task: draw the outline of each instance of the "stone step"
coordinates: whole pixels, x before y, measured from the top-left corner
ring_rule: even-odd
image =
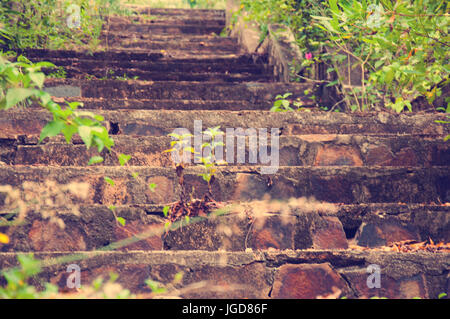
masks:
[[[213,59],[199,60],[188,60],[180,59],[152,61],[145,61],[109,60],[101,61],[92,57],[80,58],[76,57],[58,58],[53,58],[49,57],[44,60],[54,63],[56,66],[65,68],[76,67],[84,71],[88,71],[94,68],[104,68],[105,72],[110,69],[138,69],[143,71],[156,72],[173,72],[196,73],[219,73],[234,74],[238,73],[259,75],[272,74],[272,69],[262,64],[255,64],[249,60],[240,62],[233,58],[217,60]],[[36,63],[44,58],[29,58]]]
[[[168,18],[163,16],[153,15],[143,15],[141,16],[132,16],[126,17],[114,16],[108,17],[104,25],[103,24],[103,29],[109,30],[112,27],[123,25],[125,24],[128,25],[132,24],[135,25],[153,25],[157,26],[161,25],[184,26],[215,26],[224,28],[226,23],[225,17],[220,16],[214,17],[215,16],[205,17],[175,16]]]
[[[109,251],[80,252],[72,255],[59,252],[50,252],[36,253],[35,258],[42,260],[43,272],[37,276],[35,282],[50,282],[60,287],[62,291],[70,292],[66,285],[68,277],[71,273],[67,271],[68,265],[75,264],[80,267],[81,285],[86,286],[101,275],[106,281],[108,272],[115,272],[118,276],[117,282],[134,293],[140,293],[149,296],[151,291],[144,282],[149,278],[167,285],[173,282],[177,272],[182,274],[182,281],[174,285],[177,290],[168,291],[169,296],[179,296],[186,299],[201,298],[260,298],[305,299],[336,294],[336,287],[340,292],[337,297],[358,298],[366,298],[374,296],[390,298],[435,298],[443,292],[449,293],[448,270],[450,266],[449,253],[439,253],[421,252],[413,254],[372,250],[363,251],[355,250],[336,251],[332,250],[319,250],[297,251],[252,252],[148,251],[117,252]],[[371,289],[367,286],[369,265],[379,265],[381,289]],[[18,253],[0,253],[0,263],[3,269],[16,266]],[[301,290],[298,282],[302,283]]]
[[[234,70],[238,70],[242,68],[246,73],[249,68],[255,68],[260,69],[266,61],[264,57],[256,55],[242,54],[230,54],[225,56],[217,57],[213,55],[205,56],[194,56],[182,58],[165,57],[164,53],[159,52],[150,52],[146,50],[128,49],[130,50],[115,50],[87,52],[83,51],[63,50],[28,49],[26,50],[18,50],[19,54],[22,54],[33,61],[38,61],[43,60],[53,62],[62,66],[69,65],[82,59],[84,63],[94,62],[125,66],[130,65],[134,66],[141,65],[144,69],[150,67],[154,70],[167,70],[168,67],[172,68],[177,65],[191,67],[191,64],[201,67],[205,65],[210,67],[214,65],[216,72],[224,68]],[[161,65],[161,69],[157,67]]]
[[[145,15],[156,16],[160,16],[165,19],[170,18],[176,17],[183,18],[193,18],[197,19],[201,17],[202,18],[208,18],[225,19],[225,10],[200,9],[183,9],[169,8],[171,9],[163,8],[149,8],[151,7],[144,8],[140,7],[133,10],[132,11],[138,14]]]
[[[230,73],[248,73],[257,75],[261,75],[265,73],[271,73],[271,68],[261,64],[254,64],[249,61],[245,61],[239,62],[234,59],[223,59],[218,61],[209,59],[195,61],[189,60],[155,61],[157,62],[147,61],[106,60],[102,61],[92,58],[48,58],[44,60],[54,63],[56,66],[65,68],[72,67],[77,67],[82,70],[87,71],[93,68],[103,67],[105,69],[111,69],[124,68],[137,69],[145,71],[162,72],[174,72],[197,73],[201,72]],[[30,58],[35,62],[39,61],[43,58]]]
[[[126,238],[139,237],[140,241],[131,241],[119,250],[210,250],[245,251],[248,247],[256,250],[277,249],[345,249],[354,242],[361,246],[376,247],[406,240],[426,241],[430,238],[435,242],[450,242],[450,207],[446,205],[394,204],[366,204],[346,205],[317,202],[308,199],[300,198],[286,203],[270,202],[246,203],[245,212],[240,206],[231,208],[228,214],[220,216],[211,215],[208,219],[192,217],[192,221],[189,225],[184,220],[182,227],[166,233],[164,227],[166,220],[163,216],[162,205],[123,205],[114,207],[115,216],[124,218],[125,226],[117,222],[113,213],[106,205],[77,205],[65,202],[63,207],[41,207],[38,213],[34,206],[30,207],[25,219],[16,227],[0,229],[9,236],[10,242],[0,247],[0,251],[81,251],[101,249],[105,246]],[[54,212],[54,216],[62,220],[62,226],[41,216],[46,213]]]
[[[374,166],[417,167],[450,166],[450,145],[442,142],[443,136],[389,135],[381,136],[347,135],[324,135],[318,134],[312,135],[280,136],[279,147],[273,147],[269,140],[268,153],[279,152],[279,162],[281,166]],[[86,165],[91,157],[97,154],[95,149],[87,150],[81,139],[77,135],[73,140],[73,144],[67,144],[62,136],[46,140],[38,146],[39,136],[28,136],[15,139],[0,139],[0,160],[6,164],[15,165],[42,165],[81,166]],[[135,137],[124,135],[118,135],[114,137],[115,143],[114,152],[132,155],[130,166],[161,166],[166,167],[172,165],[171,154],[163,152],[170,148],[171,137]],[[105,151],[101,154],[105,159],[102,165],[109,166],[118,165],[117,156]],[[245,150],[245,159],[249,159],[249,146]],[[237,163],[237,152],[235,151],[233,163]],[[224,157],[228,153],[225,144]],[[263,164],[258,159],[258,164]],[[233,138],[235,144],[238,142]]]
[[[176,82],[170,81],[166,82],[162,81],[157,82],[108,80],[85,80],[63,79],[49,79],[45,81],[46,91],[57,97],[72,97],[77,96],[81,97],[108,98],[155,99],[184,99],[207,100],[235,100],[240,99],[249,101],[253,103],[263,100],[274,100],[276,95],[288,92],[293,93],[292,98],[300,98],[303,100],[312,100],[304,96],[305,90],[312,90],[312,85],[307,83],[260,83],[256,82],[238,83],[224,83],[219,85],[214,82]],[[65,90],[71,87],[73,92]]]
[[[308,167],[286,166],[275,168],[276,173],[262,170],[269,167],[255,166],[238,167],[230,166],[218,168],[211,186],[212,198],[218,201],[240,201],[257,200],[267,197],[274,199],[284,199],[304,197],[313,197],[319,201],[348,204],[363,203],[445,203],[450,201],[450,172],[448,167],[415,168],[401,167]],[[89,183],[91,190],[88,197],[82,203],[89,204],[122,205],[127,204],[157,204],[177,201],[182,190],[174,168],[151,167],[109,167],[103,166],[87,167],[27,166],[0,166],[0,184],[21,187],[25,180],[43,184],[45,180],[52,180],[59,184],[66,184],[72,182],[80,182]],[[197,166],[184,169],[184,191],[196,198],[203,198],[208,192],[208,186],[200,175],[205,173],[204,168]],[[114,187],[105,181],[105,175],[115,181]],[[148,185],[153,183],[157,185],[157,190],[151,190]],[[133,179],[132,173],[137,173],[139,178]],[[270,175],[261,174],[261,172],[270,172]]]
[[[169,100],[133,99],[126,99],[80,98],[75,97],[71,98],[64,98],[64,101],[71,102],[75,101],[84,103],[84,109],[90,109],[97,113],[100,110],[206,110],[225,110],[230,111],[253,110],[268,110],[271,106],[271,101],[262,101],[258,104],[240,100],[235,101],[229,100],[218,101],[214,100],[205,101],[199,100]],[[42,108],[39,104],[34,103],[30,107]]]
[[[240,52],[240,47],[236,44],[214,44],[216,43],[207,44],[203,42],[175,42],[147,40],[142,40],[134,38],[116,39],[107,38],[100,44],[104,47],[116,49],[136,49],[154,51],[162,50],[171,52],[175,50],[181,50],[190,51],[191,55],[195,55],[196,53],[207,54],[236,54]]]
[[[134,39],[149,42],[165,44],[171,44],[178,43],[187,45],[189,43],[193,45],[217,46],[234,46],[238,45],[238,41],[235,37],[212,35],[178,35],[174,34],[166,35],[148,34],[150,33],[131,32],[123,33],[119,31],[104,30],[100,35],[100,39],[104,40],[108,39],[113,41],[130,40]]]
[[[221,33],[225,27],[225,23],[221,23],[217,24],[216,23],[203,25],[191,24],[182,25],[178,24],[170,24],[170,22],[165,22],[161,24],[131,24],[125,23],[109,25],[109,30],[117,32],[118,31],[125,32],[130,32],[149,33],[162,35],[165,34],[187,34],[202,35],[215,34],[217,35]]]
[[[256,128],[267,128],[269,132],[273,128],[279,128],[282,136],[317,134],[339,134],[380,135],[391,134],[403,135],[444,136],[450,134],[450,127],[447,125],[435,123],[436,120],[446,120],[446,114],[397,114],[381,112],[372,114],[368,113],[360,114],[335,113],[325,112],[281,112],[277,113],[266,111],[230,111],[216,110],[212,111],[200,110],[131,110],[92,110],[105,117],[106,125],[113,127],[111,134],[143,136],[156,136],[167,135],[177,128],[185,128],[194,134],[194,121],[201,121],[203,130],[212,127],[220,126],[223,132],[228,128]],[[4,115],[0,116],[0,138],[5,139],[16,138],[21,135],[39,135],[43,126],[52,118],[46,110],[26,108],[1,111]],[[72,86],[66,90],[75,90]]]
[[[207,82],[229,83],[234,82],[273,82],[273,75],[267,74],[265,75],[261,74],[235,73],[231,74],[217,73],[210,72],[206,73],[164,72],[157,71],[155,72],[144,71],[140,69],[126,68],[110,68],[102,66],[98,66],[92,69],[80,68],[76,66],[66,66],[65,70],[67,78],[84,80],[93,76],[98,79],[106,78],[109,79],[117,79],[117,77],[122,77],[122,80],[130,80],[136,77],[140,80],[145,81],[184,81]],[[52,71],[47,71],[48,75]]]

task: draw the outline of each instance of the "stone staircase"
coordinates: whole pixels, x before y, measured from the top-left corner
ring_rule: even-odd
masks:
[[[86,285],[99,275],[107,277],[111,270],[119,275],[118,282],[135,293],[148,294],[150,290],[144,281],[149,278],[167,284],[181,271],[184,279],[175,285],[183,298],[313,298],[335,294],[355,298],[378,296],[393,298],[434,298],[450,289],[449,253],[422,250],[408,254],[385,246],[404,240],[450,242],[450,146],[442,141],[450,128],[434,122],[445,117],[437,114],[397,114],[385,113],[352,114],[317,112],[268,112],[277,95],[289,92],[308,106],[314,104],[304,93],[311,85],[307,83],[276,83],[267,56],[244,53],[234,38],[219,36],[225,26],[225,12],[212,10],[145,9],[139,17],[112,17],[104,29],[100,51],[93,54],[71,51],[26,50],[25,55],[33,61],[47,60],[65,68],[68,78],[46,80],[46,90],[56,98],[84,102],[84,108],[103,115],[115,142],[114,153],[102,152],[105,161],[100,165],[86,166],[95,150],[87,150],[79,137],[69,144],[60,136],[37,143],[41,129],[51,117],[37,107],[2,111],[0,120],[0,184],[21,188],[27,180],[47,190],[53,187],[48,180],[64,185],[74,182],[88,183],[91,189],[83,200],[67,192],[62,203],[48,202],[28,214],[25,223],[8,229],[0,227],[12,240],[0,247],[0,269],[16,265],[17,252],[31,252],[48,264],[38,280],[56,284],[66,292],[67,265],[74,262],[81,267],[81,282]],[[171,146],[168,134],[178,127],[193,131],[195,120],[201,120],[203,128],[280,128],[279,168],[275,174],[263,175],[258,171],[263,163],[237,163],[219,167],[211,190],[215,201],[236,203],[228,215],[193,222],[167,233],[161,231],[164,224],[163,207],[178,200],[182,191],[169,153],[162,153]],[[200,199],[209,189],[200,176],[202,167],[191,165],[184,170],[184,182],[195,197]],[[380,265],[382,287],[369,289],[367,267],[372,264]],[[39,215],[38,209],[55,211],[65,223],[64,229]],[[120,152],[132,156],[128,166],[120,166],[116,158]],[[119,224],[110,208],[112,204],[116,215],[126,219],[125,227]],[[114,187],[105,182],[105,175],[114,180]],[[69,263],[63,258],[74,253],[76,257]]]

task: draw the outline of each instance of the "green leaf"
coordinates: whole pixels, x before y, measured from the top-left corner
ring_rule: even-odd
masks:
[[[81,138],[85,144],[88,149],[91,147],[92,143],[92,128],[88,126],[83,125],[78,127],[78,132]]]
[[[34,258],[33,254],[21,254],[17,256],[17,258],[21,265],[23,271],[26,275],[27,276],[31,276],[36,274],[40,272],[40,264],[39,260],[34,259]]]
[[[126,222],[126,220],[125,219],[121,217],[117,217],[116,221],[117,220],[122,226],[125,226]]]
[[[113,180],[109,177],[106,177],[105,175],[104,179],[106,182],[112,186],[116,185],[115,184]]]
[[[100,163],[104,161],[103,157],[99,156],[94,156],[92,157],[91,157],[88,163],[88,165],[90,165]]]
[[[53,63],[45,61],[41,61],[43,62],[38,62],[34,64],[35,67],[42,68],[42,67],[47,68],[54,68],[56,67]]]
[[[393,68],[388,68],[390,69],[386,72],[385,77],[385,82],[386,84],[390,84],[394,78],[395,72]]]
[[[155,192],[155,189],[157,185],[154,183],[150,183],[149,186],[150,191]]]
[[[81,102],[66,102],[69,107],[73,110],[75,110],[80,106],[81,106],[85,105]]]
[[[29,73],[29,76],[32,81],[40,88],[42,88],[44,83],[45,77],[44,73],[40,72],[37,72],[33,73]]]
[[[329,3],[331,11],[336,14],[339,14],[339,10],[337,4],[337,0],[329,0]]]
[[[37,91],[35,95],[40,98],[43,105],[46,106],[49,102],[53,102],[51,100],[51,96],[48,92],[42,91]]]
[[[70,143],[71,140],[73,135],[77,132],[77,127],[75,126],[69,125],[65,125],[63,129],[61,131],[63,134],[65,138],[67,143]]]
[[[7,91],[6,96],[6,103],[5,108],[8,109],[15,106],[19,103],[22,102],[32,96],[36,93],[36,90],[32,89],[24,88],[12,88]]]
[[[134,179],[137,179],[139,175],[140,174],[136,172],[132,172],[131,174]]]
[[[47,137],[52,137],[58,135],[65,126],[64,122],[60,120],[53,120],[45,125],[41,132],[39,142],[42,142],[43,139]]]
[[[156,294],[160,294],[166,292],[166,288],[165,288],[158,282],[154,281],[150,279],[147,279],[145,282],[152,291],[152,293]]]
[[[131,155],[121,154],[120,153],[118,157],[120,165],[123,166],[131,159]]]
[[[168,215],[168,211],[169,213],[170,206],[164,206],[163,211],[164,216],[167,217]]]

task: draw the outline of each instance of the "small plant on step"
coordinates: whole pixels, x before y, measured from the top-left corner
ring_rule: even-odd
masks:
[[[193,135],[189,133],[185,134],[170,133],[169,136],[173,139],[170,144],[171,148],[164,151],[165,153],[170,152],[175,163],[175,167],[177,175],[179,179],[179,184],[181,188],[180,199],[181,202],[186,201],[187,197],[185,193],[184,180],[184,163],[189,162],[193,154],[195,154],[194,148],[190,147],[190,141]]]
[[[212,188],[211,186],[215,178],[215,174],[217,170],[217,164],[227,164],[223,162],[218,163],[216,157],[216,147],[224,147],[224,143],[222,142],[224,133],[220,130],[220,126],[218,126],[213,128],[209,128],[203,132],[207,136],[210,138],[210,141],[202,144],[201,148],[201,152],[202,156],[197,157],[201,162],[204,169],[204,173],[199,175],[208,183],[208,194],[205,195],[205,200],[210,200],[212,196]],[[220,137],[220,140],[216,140]]]
[[[192,134],[180,134],[172,133],[168,135],[174,139],[171,143],[171,148],[163,152],[171,152],[175,163],[175,167],[181,191],[179,201],[171,205],[164,208],[164,216],[167,218],[166,229],[170,227],[171,223],[184,218],[188,224],[191,216],[207,216],[213,209],[217,208],[217,203],[212,200],[212,185],[217,168],[216,167],[217,164],[215,156],[215,148],[225,145],[218,140],[218,136],[222,136],[224,132],[221,132],[219,126],[214,128],[209,128],[202,133],[210,137],[210,141],[201,145],[201,155],[199,155],[191,145],[190,141],[193,136]],[[188,194],[184,180],[184,163],[189,162],[195,155],[204,169],[203,173],[199,174],[208,184],[208,192],[201,200],[193,198],[193,191]]]
[[[296,107],[298,112],[299,111],[303,111],[310,112],[310,110],[306,108],[303,107],[303,104],[301,100],[297,98],[296,100],[292,102],[292,101],[287,98],[293,94],[291,93],[286,93],[283,95],[277,95],[273,106],[270,110],[270,111],[275,112],[281,112],[294,111],[294,109],[290,106],[292,105]]]

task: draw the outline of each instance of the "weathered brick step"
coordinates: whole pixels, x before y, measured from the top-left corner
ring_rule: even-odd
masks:
[[[43,261],[44,265],[43,272],[36,277],[36,282],[50,282],[59,286],[62,291],[69,291],[66,285],[68,277],[67,266],[74,263],[81,267],[81,284],[87,286],[96,278],[112,271],[118,274],[117,282],[134,293],[151,293],[145,282],[149,278],[166,284],[171,283],[177,273],[183,273],[183,278],[175,287],[181,290],[180,297],[188,299],[195,298],[281,298],[304,299],[335,294],[335,287],[341,291],[341,295],[350,298],[365,298],[374,296],[391,298],[435,298],[443,292],[449,293],[448,270],[450,266],[450,253],[430,253],[422,252],[417,254],[376,251],[353,251],[312,250],[306,251],[244,252],[157,251],[110,252],[81,252],[70,259],[62,259],[67,253],[52,252],[36,253],[34,257]],[[369,289],[367,285],[368,273],[366,268],[370,265],[379,265],[381,280],[379,289]],[[0,263],[4,269],[18,265],[16,253],[0,253]]]
[[[99,79],[104,77],[111,78],[121,76],[125,79],[131,79],[137,76],[139,80],[148,81],[184,81],[207,82],[251,82],[271,82],[273,79],[273,75],[268,74],[264,75],[259,74],[237,73],[228,74],[212,72],[204,73],[196,73],[192,72],[188,73],[184,72],[175,72],[147,71],[139,69],[123,68],[110,68],[102,66],[97,66],[97,67],[89,70],[85,68],[73,67],[65,67],[66,75],[69,78],[84,80],[89,76],[94,76]],[[49,74],[51,71],[47,71]]]
[[[375,247],[405,240],[413,240],[424,241],[430,238],[435,242],[450,242],[450,207],[445,205],[372,204],[368,205],[340,205],[316,202],[302,198],[288,203],[267,203],[263,205],[255,204],[259,211],[250,211],[251,204],[247,202],[246,211],[249,215],[243,214],[243,209],[236,208],[227,215],[194,221],[188,226],[185,221],[183,227],[164,233],[164,220],[161,205],[148,205],[116,206],[115,215],[126,220],[124,227],[117,222],[111,210],[102,205],[76,206],[79,214],[75,215],[70,204],[65,203],[65,207],[42,207],[40,213],[31,209],[25,220],[13,229],[0,229],[10,237],[10,243],[0,246],[0,251],[72,251],[95,250],[120,240],[145,234],[145,238],[120,248],[126,250],[214,250],[243,251],[247,248],[262,250],[273,248],[278,249],[346,249],[353,238],[359,246]],[[41,212],[54,211],[64,224],[64,228],[55,223],[41,217]],[[286,212],[280,213],[280,204]]]
[[[118,40],[110,39],[101,43],[115,49],[122,48],[128,49],[133,48],[133,49],[156,50],[166,50],[170,51],[177,50],[185,50],[192,51],[192,55],[196,52],[209,53],[207,52],[224,54],[237,53],[240,51],[240,47],[236,44],[221,44],[198,42],[175,42],[163,41],[143,40],[131,38],[125,39],[116,39]]]
[[[168,23],[158,24],[128,24],[124,23],[120,24],[114,24],[109,26],[109,30],[113,31],[130,32],[143,32],[141,33],[149,32],[153,34],[193,34],[197,35],[216,34],[220,34],[224,28],[226,24],[196,25],[182,25],[172,24]]]
[[[212,111],[198,110],[107,110],[92,110],[104,116],[107,122],[112,123],[115,132],[125,135],[144,135],[160,136],[172,133],[175,128],[185,128],[194,134],[194,120],[202,121],[202,129],[220,126],[223,131],[227,128],[267,128],[270,132],[270,128],[279,128],[284,136],[312,134],[352,134],[365,135],[394,134],[403,135],[408,134],[437,136],[450,134],[450,126],[436,123],[435,120],[446,120],[446,114],[403,114],[399,115],[387,113],[365,114],[355,114],[320,112],[315,113],[299,112],[293,112],[277,113],[265,111],[230,111],[216,110]],[[39,135],[43,126],[52,118],[47,111],[39,109],[1,110],[0,122],[0,138],[15,138],[20,135]]]
[[[32,61],[42,60],[46,61],[64,63],[54,59],[69,59],[70,63],[80,60],[92,61],[104,63],[124,63],[120,65],[125,66],[135,61],[144,66],[149,65],[156,67],[159,62],[164,68],[178,64],[187,64],[192,63],[201,65],[207,63],[216,65],[219,71],[222,63],[229,67],[247,68],[255,64],[261,64],[265,62],[261,57],[246,54],[232,55],[224,57],[215,57],[211,55],[206,57],[170,58],[166,57],[162,52],[148,52],[148,50],[115,50],[101,51],[89,53],[84,51],[64,50],[26,49],[18,52],[23,54]]]
[[[233,59],[224,59],[220,60],[210,59],[200,60],[202,59],[192,60],[162,60],[154,62],[150,61],[109,60],[101,61],[92,58],[71,58],[48,58],[44,60],[54,63],[57,66],[61,66],[65,68],[77,67],[83,70],[88,70],[95,68],[102,67],[106,70],[111,68],[113,69],[120,68],[137,69],[156,72],[177,72],[194,73],[205,72],[228,73],[248,73],[257,75],[261,75],[265,73],[271,73],[271,68],[261,64],[255,64],[249,60],[240,62]],[[42,60],[42,58],[30,58],[35,62]]]
[[[147,215],[145,211],[134,208],[116,211],[117,216],[123,217],[126,221],[125,227],[115,221],[114,214],[105,207],[87,210],[82,209],[79,216],[74,216],[69,210],[64,214],[57,208],[64,223],[64,228],[41,218],[39,214],[29,214],[25,223],[23,223],[12,232],[5,230],[10,237],[10,243],[1,247],[0,251],[79,251],[100,249],[113,242],[148,232],[150,236],[144,240],[124,247],[127,250],[210,250],[243,251],[247,248],[258,249],[305,249],[309,248],[324,249],[347,249],[348,245],[344,230],[338,218],[334,216],[321,216],[316,212],[295,211],[283,214],[255,212],[254,225],[243,211],[231,213],[225,216],[204,219],[182,227],[182,228],[164,233],[165,220],[161,216]],[[44,211],[52,208],[40,208]]]
[[[267,175],[259,175],[262,167],[250,166],[242,167],[228,166],[218,168],[212,187],[212,197],[217,201],[262,199],[265,195],[275,199],[285,199],[302,197],[313,197],[320,201],[349,204],[356,203],[388,203],[392,202],[413,203],[445,203],[450,201],[450,172],[448,167],[414,168],[366,167],[279,167],[275,174]],[[89,204],[146,204],[176,201],[181,190],[176,173],[174,168],[151,167],[73,167],[41,166],[16,166],[0,166],[0,184],[16,186],[21,186],[24,181],[32,181],[40,183],[50,179],[62,185],[71,182],[85,182],[91,184],[91,193],[83,202]],[[204,173],[204,168],[196,166],[186,168],[184,172],[185,189],[195,197],[202,198],[208,191],[207,185],[199,175]],[[148,187],[150,182],[159,185],[159,191],[164,194],[163,198],[159,197]],[[105,175],[115,180],[115,186],[111,186],[104,179]],[[139,177],[136,181],[132,177],[132,173],[138,173]]]
[[[165,56],[160,52],[153,52],[119,51],[110,50],[106,51],[90,52],[85,51],[65,50],[30,49],[26,49],[24,50],[17,50],[18,53],[23,55],[33,61],[41,60],[46,61],[57,58],[60,59],[81,59],[105,61],[116,60],[134,61],[138,60],[147,61],[157,61],[163,58]]]
[[[279,152],[280,166],[382,166],[411,167],[450,166],[450,144],[442,142],[443,136],[427,137],[411,135],[370,136],[358,135],[299,135],[297,136],[280,136],[279,147],[273,148],[270,140],[268,146],[269,154],[275,151]],[[50,142],[37,145],[39,136],[23,138],[0,140],[0,160],[7,164],[24,165],[48,165],[81,166],[86,165],[90,158],[97,153],[94,149],[88,151],[79,137],[74,138],[73,143],[78,145],[67,144],[63,137],[53,138]],[[115,143],[114,150],[118,153],[131,154],[130,166],[171,166],[172,162],[170,153],[162,153],[170,147],[171,137],[132,137],[124,135],[118,135],[114,137]],[[117,157],[104,151],[102,155],[105,159],[102,165],[111,166],[118,165]],[[250,157],[248,145],[245,151],[246,160]],[[237,163],[235,150],[234,163]],[[226,147],[224,151],[226,157],[227,152]]]
[[[191,82],[157,81],[157,82],[109,80],[105,81],[97,80],[53,79],[48,79],[45,84],[46,90],[55,96],[64,97],[78,96],[81,97],[107,98],[152,99],[184,99],[207,100],[245,100],[255,103],[265,100],[269,100],[273,101],[276,95],[288,92],[293,93],[292,98],[301,98],[304,102],[311,101],[307,105],[312,104],[311,99],[304,96],[304,91],[312,88],[311,84],[303,83],[261,83],[257,82],[237,83],[224,83],[219,85],[214,82]],[[69,86],[75,93],[66,90]]]
[[[130,32],[124,33],[119,31],[115,31],[105,30],[100,34],[100,39],[104,40],[108,39],[113,41],[130,40],[135,39],[140,40],[144,40],[148,42],[163,43],[177,43],[175,42],[184,43],[199,44],[203,43],[207,46],[218,45],[229,46],[233,46],[238,44],[237,38],[233,37],[226,36],[210,35],[175,35],[172,34],[168,35],[162,35],[145,33],[135,32]]]
[[[199,9],[194,9],[158,8],[140,8],[133,9],[134,12],[138,14],[148,15],[155,16],[161,16],[161,18],[165,19],[168,17],[185,17],[189,18],[190,17],[199,19],[199,17],[206,18],[225,18],[225,10]]]
[[[245,101],[240,100],[236,101],[212,101],[190,100],[159,100],[137,99],[112,99],[78,98],[74,97],[72,98],[65,98],[65,101],[78,101],[84,103],[84,108],[95,110],[96,113],[99,110],[126,110],[180,110],[226,110],[230,111],[251,110],[266,110],[271,107],[270,102],[255,104]],[[35,103],[31,107],[42,107]]]
[[[120,25],[126,24],[141,25],[162,25],[185,26],[216,26],[224,28],[226,23],[225,17],[185,17],[187,16],[169,17],[169,18],[153,15],[155,16],[150,16],[146,15],[141,17],[121,17],[115,16],[107,18],[106,22],[103,26],[104,29],[108,29],[115,26]]]

